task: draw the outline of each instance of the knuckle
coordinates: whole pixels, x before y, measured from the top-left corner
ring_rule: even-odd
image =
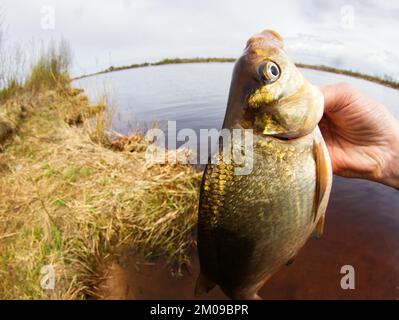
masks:
[[[354,91],[356,90],[354,86],[352,84],[345,82],[338,82],[336,86],[338,90],[347,92],[350,91],[348,92]]]

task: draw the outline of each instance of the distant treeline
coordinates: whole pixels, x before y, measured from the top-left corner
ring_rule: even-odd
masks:
[[[297,67],[328,72],[345,75],[373,82],[389,87],[396,89],[399,89],[399,81],[395,81],[391,76],[387,75],[383,76],[384,77],[374,76],[370,75],[350,70],[340,69],[323,65],[312,65],[300,63],[296,63]]]
[[[203,58],[198,57],[194,58],[168,58],[155,62],[151,63],[147,62],[136,64],[132,64],[118,67],[112,66],[104,70],[95,73],[87,74],[77,77],[72,80],[80,79],[88,77],[105,73],[124,70],[129,69],[146,67],[151,66],[155,66],[172,64],[195,63],[216,63],[235,62],[236,59],[232,58],[215,58],[217,57]]]
[[[215,57],[203,58],[197,57],[195,58],[169,58],[165,59],[155,62],[151,63],[147,62],[116,67],[112,66],[104,70],[95,73],[82,75],[73,79],[74,80],[80,79],[88,77],[105,73],[143,67],[165,65],[172,64],[195,63],[219,63],[234,62],[237,60],[234,58],[219,58]],[[340,69],[323,65],[313,65],[301,63],[296,63],[297,67],[322,71],[345,75],[362,79],[380,84],[389,87],[396,89],[399,89],[399,81],[395,81],[391,76],[387,75],[383,76],[383,77],[364,74],[356,71]]]

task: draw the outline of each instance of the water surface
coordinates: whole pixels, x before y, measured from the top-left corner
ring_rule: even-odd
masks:
[[[126,70],[94,76],[76,81],[76,84],[83,87],[93,100],[105,90],[111,100],[116,106],[113,124],[115,130],[126,133],[133,128],[137,121],[141,123],[154,121],[163,122],[169,120],[177,121],[178,128],[191,128],[197,131],[201,128],[220,128],[223,120],[233,65],[232,63],[199,63],[193,64],[166,65]],[[394,89],[357,78],[320,71],[305,69],[300,70],[308,80],[314,84],[321,85],[343,81],[351,83],[385,105],[399,118],[399,91]]]

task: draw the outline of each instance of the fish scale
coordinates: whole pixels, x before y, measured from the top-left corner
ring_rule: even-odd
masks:
[[[257,292],[267,279],[276,272],[278,268],[292,260],[314,230],[319,238],[322,232],[325,212],[330,192],[332,176],[328,152],[317,125],[323,113],[323,97],[319,90],[305,80],[283,51],[282,39],[274,31],[265,31],[249,40],[242,56],[236,63],[233,73],[223,129],[239,130],[242,136],[249,128],[253,134],[252,153],[246,151],[252,149],[235,142],[226,145],[220,144],[219,149],[205,169],[201,186],[197,240],[201,271],[196,284],[196,294],[207,292],[217,284],[232,299],[258,299]],[[242,154],[246,161],[242,164],[227,161],[234,158],[232,154]],[[245,174],[238,174],[247,163],[253,164]],[[229,159],[222,158],[229,153]]]
[[[241,176],[233,175],[233,170],[224,170],[221,175],[221,165],[215,165],[209,164],[206,169],[202,191],[201,211],[199,224],[207,229],[211,229],[216,233],[223,234],[223,237],[214,237],[214,244],[219,249],[216,258],[218,266],[218,271],[215,275],[211,269],[206,275],[211,279],[217,279],[220,275],[220,270],[231,270],[224,275],[224,282],[228,283],[245,282],[245,278],[237,278],[237,273],[243,274],[241,264],[236,263],[240,258],[234,248],[229,249],[229,245],[235,247],[237,239],[247,244],[244,251],[251,254],[254,258],[248,261],[247,268],[251,270],[250,278],[254,278],[254,273],[260,270],[259,277],[268,272],[275,270],[280,264],[288,261],[302,245],[301,239],[315,227],[311,224],[314,188],[314,184],[307,181],[314,181],[315,171],[315,162],[311,154],[304,152],[303,148],[309,149],[309,145],[296,147],[293,151],[292,146],[286,146],[276,139],[268,141],[264,138],[268,143],[261,144],[253,150],[255,154],[254,171],[249,175]],[[226,195],[222,198],[214,192],[219,188],[222,175],[232,177],[232,183],[225,183],[223,190]],[[285,156],[287,160],[278,162],[274,161]],[[310,174],[306,179],[302,178],[304,174]],[[276,242],[277,234],[281,240]],[[242,187],[236,189],[236,184]],[[208,209],[215,207],[215,211]],[[290,174],[297,171],[299,174]],[[306,172],[301,168],[307,168]],[[228,291],[230,287],[224,287]],[[253,189],[257,191],[254,195]]]

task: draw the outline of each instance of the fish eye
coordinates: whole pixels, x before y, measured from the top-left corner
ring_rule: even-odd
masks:
[[[259,65],[257,70],[261,80],[265,83],[268,84],[275,82],[279,77],[280,75],[280,69],[278,65],[272,61],[265,61]]]

